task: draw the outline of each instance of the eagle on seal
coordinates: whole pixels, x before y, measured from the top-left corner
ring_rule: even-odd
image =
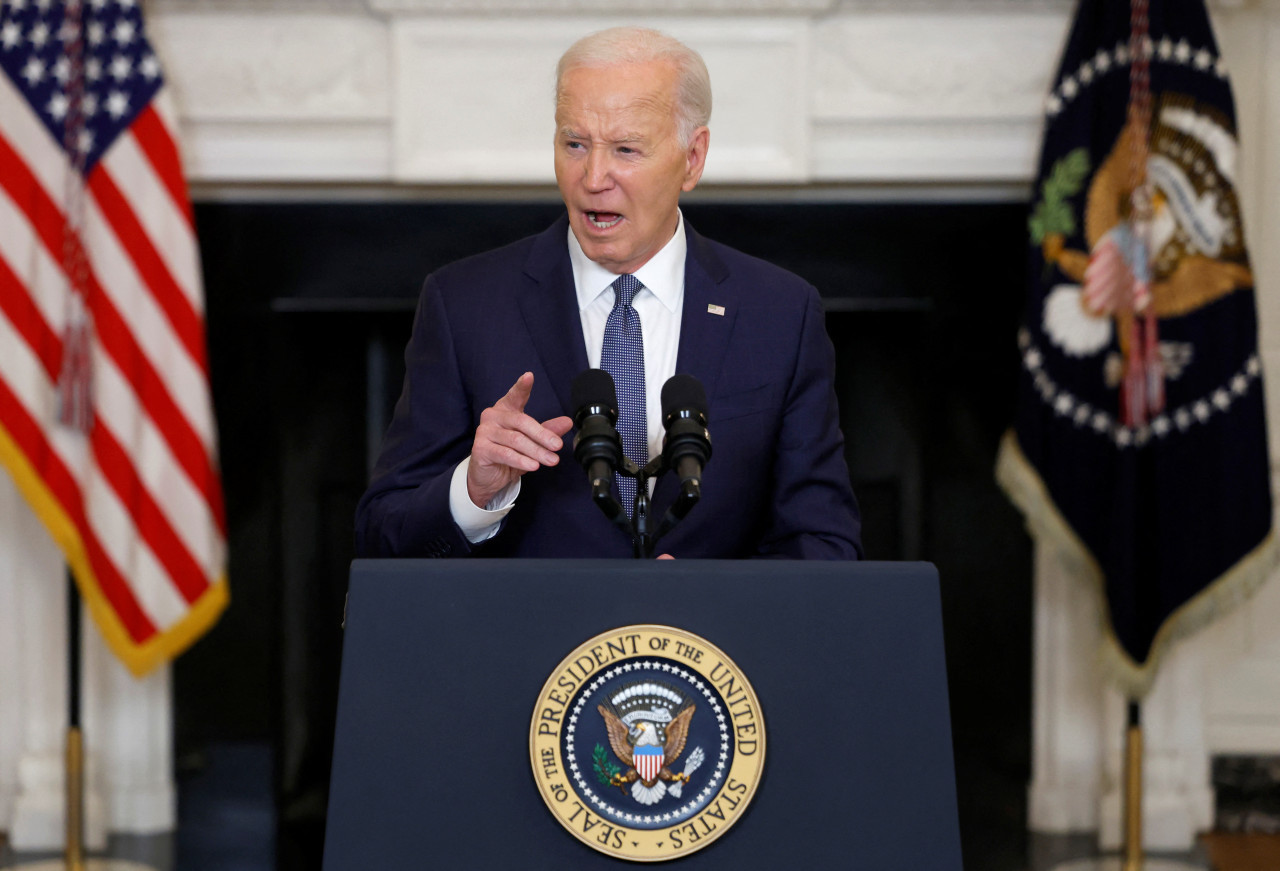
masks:
[[[667,793],[667,783],[681,784],[689,781],[689,774],[672,772],[668,765],[680,757],[685,747],[690,721],[697,706],[688,702],[673,713],[667,708],[659,709],[671,717],[664,725],[649,719],[631,718],[631,725],[624,721],[613,704],[601,704],[596,707],[604,720],[610,744],[614,753],[626,768],[626,772],[613,774],[610,782],[625,792],[627,784],[631,784],[631,794],[641,804],[652,805]]]

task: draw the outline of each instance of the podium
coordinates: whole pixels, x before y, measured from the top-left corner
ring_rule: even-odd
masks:
[[[565,656],[594,635],[638,623],[678,627],[706,639],[732,659],[755,688],[767,733],[767,752],[759,787],[742,817],[712,845],[672,862],[681,869],[841,869],[961,871],[961,861],[938,578],[931,564],[739,561],[363,560],[352,564],[324,861],[324,871],[406,868],[614,869],[637,865],[592,850],[560,826],[539,794],[530,763],[530,724],[544,684]]]

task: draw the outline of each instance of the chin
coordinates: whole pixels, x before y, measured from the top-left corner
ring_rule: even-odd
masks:
[[[612,270],[620,261],[612,245],[588,243],[582,245],[583,251],[589,260]]]

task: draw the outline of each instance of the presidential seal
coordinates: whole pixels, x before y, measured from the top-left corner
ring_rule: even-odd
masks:
[[[689,854],[709,845],[742,817],[760,781],[765,753],[765,729],[759,703],[749,681],[724,653],[704,639],[678,628],[637,624],[603,633],[577,647],[555,668],[537,699],[529,735],[533,776],[550,811],[569,832],[593,849],[614,857],[638,861],[661,861]]]

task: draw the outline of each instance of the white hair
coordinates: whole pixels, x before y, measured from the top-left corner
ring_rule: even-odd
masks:
[[[564,75],[572,69],[587,67],[607,67],[621,64],[665,61],[674,65],[678,78],[676,109],[677,136],[682,149],[688,146],[695,129],[708,124],[712,108],[712,97],[709,73],[700,54],[674,38],[653,29],[628,26],[612,28],[587,35],[576,42],[561,57],[557,66],[555,96],[558,105]]]

